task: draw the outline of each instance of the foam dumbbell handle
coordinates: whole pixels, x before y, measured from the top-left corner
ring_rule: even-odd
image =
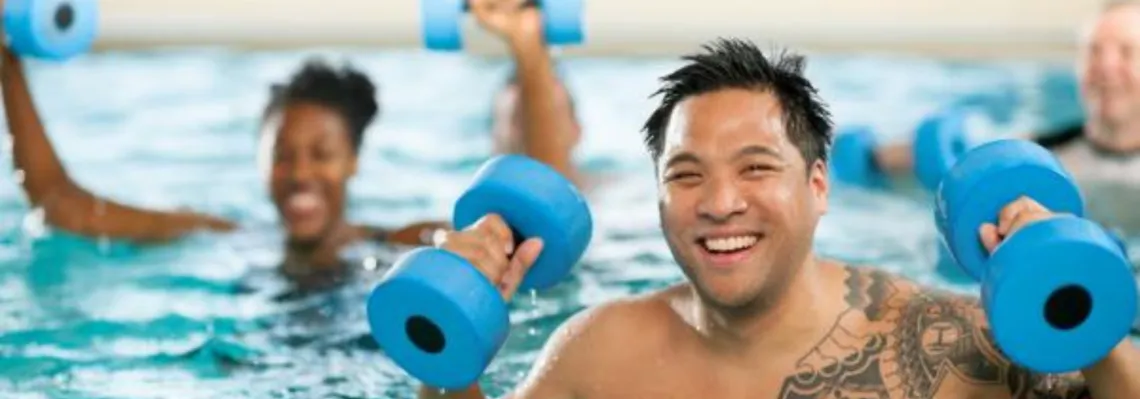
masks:
[[[869,188],[885,188],[888,184],[887,176],[877,167],[874,153],[877,143],[874,132],[869,127],[860,125],[846,127],[837,132],[831,152],[831,174],[837,181],[850,185]]]
[[[916,177],[922,186],[931,192],[936,190],[943,177],[955,164],[960,156],[967,151],[970,147],[966,133],[966,115],[964,111],[957,108],[950,108],[932,115],[922,121],[916,131],[913,143],[913,153],[915,173]]]
[[[97,33],[98,11],[97,0],[5,0],[4,5],[4,24],[10,47],[16,54],[51,60],[61,61],[90,50]]]
[[[1052,219],[1030,223],[1007,238],[994,252],[982,284],[982,300],[998,347],[1014,362],[1041,373],[1059,373],[1080,370],[1093,364],[1107,354],[1128,335],[1137,312],[1137,288],[1126,260],[1111,235],[1094,223],[1074,216],[1063,216]]]
[[[476,174],[473,184],[456,203],[453,215],[453,227],[463,229],[490,213],[499,214],[516,234],[516,241],[537,236],[543,240],[543,250],[520,284],[519,290],[544,289],[559,283],[584,253],[592,237],[593,228],[591,212],[585,199],[572,182],[550,167],[529,157],[514,154],[498,156],[487,162]]]
[[[389,358],[411,375],[429,386],[446,389],[464,389],[477,381],[501,347],[509,332],[508,308],[494,285],[466,260],[448,251],[430,248],[419,248],[404,254],[372,292],[367,301],[367,316],[372,336]]]

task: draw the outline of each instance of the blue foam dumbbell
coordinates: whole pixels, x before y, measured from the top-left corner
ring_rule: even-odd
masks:
[[[866,188],[885,188],[888,184],[888,178],[878,167],[875,162],[874,153],[877,143],[874,131],[870,127],[862,125],[856,125],[843,128],[837,132],[831,149],[830,174],[840,182]]]
[[[367,303],[367,314],[372,336],[389,357],[410,374],[430,386],[447,389],[462,389],[477,381],[503,343],[509,331],[508,308],[498,290],[468,261],[449,251],[433,248],[421,248],[409,252],[400,258],[372,292]],[[463,229],[491,212],[500,215],[515,234],[517,243],[529,237],[541,237],[544,243],[541,253],[520,284],[520,290],[549,288],[561,281],[580,258],[591,240],[593,225],[589,207],[574,185],[555,170],[533,159],[518,154],[495,157],[481,167],[471,185],[454,205],[453,227]]]
[[[922,187],[931,192],[935,191],[942,177],[954,164],[959,156],[972,146],[967,136],[965,123],[967,114],[964,108],[952,107],[931,115],[922,120],[914,133],[912,141],[912,154],[915,175]],[[875,134],[869,126],[848,126],[837,132],[832,148],[831,172],[838,181],[856,186],[881,189],[889,186],[889,177],[875,164],[875,150],[878,145]]]
[[[1119,244],[1107,230],[1084,218],[1084,200],[1078,188],[1056,158],[1046,149],[1030,141],[1008,139],[990,142],[967,152],[945,176],[936,194],[935,224],[955,260],[969,275],[981,282],[981,298],[998,347],[1014,362],[1039,372],[1054,373],[1079,370],[1102,358],[1128,334],[1137,306],[1137,288],[1130,271],[1130,266]],[[1028,224],[1009,236],[989,255],[983,246],[978,231],[983,223],[996,223],[1002,208],[1022,196],[1031,198],[1060,216]]]
[[[924,188],[931,192],[935,191],[943,177],[955,164],[960,156],[971,148],[966,132],[966,120],[967,114],[962,108],[952,107],[931,115],[921,122],[915,133],[913,144],[914,171],[917,179]]]
[[[38,58],[61,61],[90,50],[96,36],[98,15],[97,0],[5,0],[4,5],[4,24],[10,47],[17,54]]]
[[[421,0],[422,26],[425,45],[428,49],[444,51],[459,51],[463,46],[460,19],[469,9],[468,0]],[[542,12],[542,24],[546,43],[550,45],[573,45],[583,42],[582,17],[583,5],[581,0],[538,0],[526,2],[525,6],[539,7]]]

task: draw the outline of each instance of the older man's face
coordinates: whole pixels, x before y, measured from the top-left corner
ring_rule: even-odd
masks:
[[[1082,95],[1088,116],[1112,131],[1128,121],[1140,120],[1140,57],[1137,53],[1140,48],[1140,5],[1126,5],[1112,9],[1100,16],[1093,26],[1083,47],[1078,65]]]

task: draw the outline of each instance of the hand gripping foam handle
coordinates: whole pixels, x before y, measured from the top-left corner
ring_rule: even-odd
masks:
[[[542,252],[521,283],[519,290],[543,289],[553,286],[563,279],[585,251],[592,237],[592,218],[588,204],[572,182],[550,167],[529,157],[518,155],[502,155],[489,160],[477,173],[471,186],[456,203],[453,216],[453,227],[463,229],[491,212],[500,215],[516,234],[516,240],[540,236],[544,243]]]
[[[368,301],[367,310],[372,335],[386,353],[407,372],[430,386],[448,389],[462,389],[476,382],[500,348],[509,331],[508,309],[495,286],[468,261],[449,251],[425,248],[412,251],[402,257],[374,290]],[[542,252],[520,286],[526,288],[545,288],[559,282],[584,252],[592,233],[592,221],[586,202],[570,182],[545,164],[523,156],[507,155],[494,158],[481,167],[471,185],[455,205],[454,226],[462,230],[490,212],[500,214],[519,237],[542,237],[545,242]]]
[[[466,260],[448,251],[426,247],[413,250],[401,257],[371,294],[367,303],[367,314],[372,336],[387,355],[398,365],[411,375],[429,386],[446,389],[464,389],[477,381],[501,347],[509,332],[508,308],[495,287]]]
[[[955,164],[959,156],[968,150],[964,111],[955,108],[951,108],[926,118],[920,125],[916,131],[913,146],[913,152],[915,175],[923,187],[932,192],[936,190],[943,177]]]
[[[67,59],[90,50],[96,36],[99,15],[97,0],[5,0],[4,5],[4,24],[12,50],[18,54],[59,61]]]
[[[431,50],[456,51],[463,47],[462,32],[460,19],[467,11],[469,3],[465,0],[421,0],[422,27],[425,46]],[[543,20],[542,24],[545,41],[551,45],[567,45],[578,44],[584,41],[583,24],[583,0],[541,0],[533,3],[541,9]]]
[[[1136,287],[1129,280],[1129,267],[1118,244],[1107,231],[1083,218],[1083,200],[1078,189],[1056,159],[1045,149],[1031,142],[1019,140],[1001,140],[983,145],[964,155],[943,181],[937,194],[936,223],[952,254],[966,271],[982,282],[982,302],[999,348],[1016,363],[1040,372],[1072,371],[1087,365],[1103,356],[1125,336],[1135,311]],[[985,222],[995,223],[1000,210],[1020,196],[1032,198],[1054,212],[1071,214],[1029,224],[1008,237],[988,257],[978,237],[978,228]]]

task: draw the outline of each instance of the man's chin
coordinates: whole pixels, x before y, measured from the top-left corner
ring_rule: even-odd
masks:
[[[695,287],[702,300],[713,307],[729,310],[727,309],[745,308],[754,303],[757,297],[758,293],[743,287],[720,287],[712,286],[702,283],[697,283]]]

